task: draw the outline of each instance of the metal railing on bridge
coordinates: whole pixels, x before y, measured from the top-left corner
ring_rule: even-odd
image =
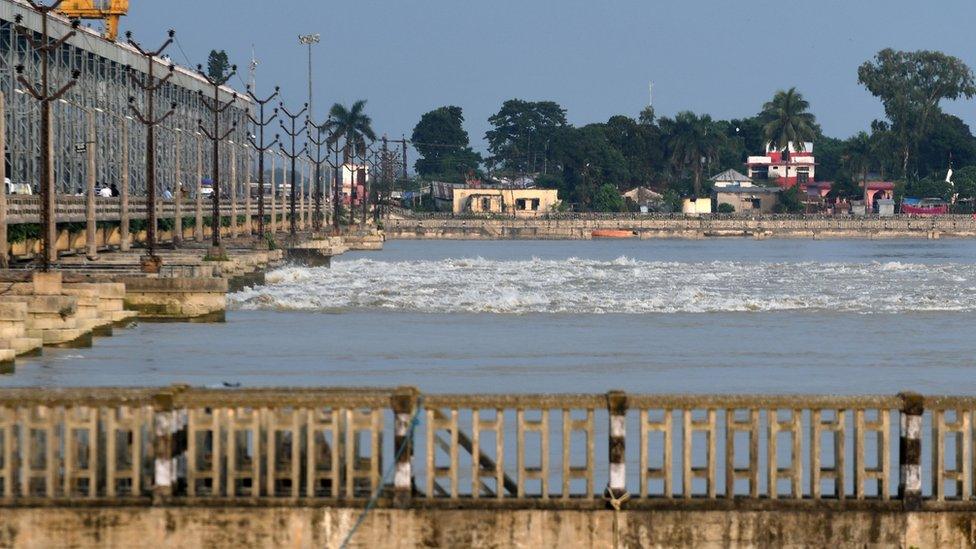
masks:
[[[927,398],[916,395],[849,397],[823,396],[690,396],[607,394],[579,395],[423,395],[412,389],[197,389],[174,387],[165,389],[8,389],[0,391],[0,495],[6,505],[28,505],[43,500],[121,501],[143,503],[205,499],[248,501],[312,500],[357,502],[375,498],[403,505],[415,501],[492,504],[603,506],[605,497],[628,506],[688,504],[704,500],[899,501],[910,507],[933,502],[973,502],[975,398]]]

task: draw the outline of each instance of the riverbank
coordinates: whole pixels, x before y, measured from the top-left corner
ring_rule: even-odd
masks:
[[[969,216],[947,216],[924,218],[903,216],[882,218],[779,216],[747,217],[710,217],[621,215],[617,216],[598,216],[512,219],[445,218],[441,217],[400,217],[383,222],[387,239],[504,240],[588,240],[594,238],[593,231],[622,231],[636,239],[654,239],[665,238],[698,239],[729,237],[762,239],[775,238],[814,239],[911,239],[976,238],[976,220]]]

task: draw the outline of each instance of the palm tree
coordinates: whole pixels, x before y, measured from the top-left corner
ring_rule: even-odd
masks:
[[[776,150],[784,152],[787,159],[791,148],[798,151],[803,149],[804,143],[813,140],[820,131],[814,115],[808,112],[809,104],[796,89],[793,87],[786,91],[781,90],[776,92],[772,100],[764,104],[763,109],[759,116],[767,142]]]
[[[862,131],[845,142],[842,158],[845,165],[852,175],[860,177],[861,185],[863,189],[863,196],[865,207],[867,207],[868,199],[867,176],[871,165],[872,157],[873,145],[870,137],[867,133]]]
[[[355,155],[358,148],[364,148],[366,140],[372,141],[376,139],[376,135],[371,126],[372,120],[364,111],[366,100],[357,100],[350,109],[336,102],[329,111],[329,118],[324,127],[331,133],[330,142],[335,143],[340,139],[345,139],[345,144],[343,148],[344,160],[348,161],[350,157]]]
[[[364,154],[367,139],[371,141],[375,140],[376,136],[371,126],[371,119],[364,111],[366,100],[358,100],[348,109],[340,103],[334,103],[329,112],[329,118],[324,126],[331,134],[328,141],[334,144],[340,139],[344,139],[343,152],[344,163],[350,163],[359,154]],[[354,209],[350,202],[350,225],[354,224]],[[362,197],[364,221],[366,214],[366,197]],[[338,183],[337,183],[335,200],[338,205]],[[355,188],[356,182],[352,180],[350,188]]]
[[[668,145],[671,151],[671,163],[680,169],[690,169],[693,174],[694,193],[696,198],[701,195],[702,172],[707,164],[715,160],[717,156],[724,137],[720,131],[715,127],[710,116],[706,114],[699,116],[689,111],[684,111],[677,114],[673,122],[665,125],[669,127]]]

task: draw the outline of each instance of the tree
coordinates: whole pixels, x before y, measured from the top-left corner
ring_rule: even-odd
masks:
[[[223,81],[230,70],[230,63],[226,51],[222,50],[212,50],[208,56],[207,71],[210,78],[215,81]]]
[[[597,189],[593,196],[592,209],[598,212],[623,212],[627,210],[627,206],[625,201],[617,188],[613,185],[608,183],[601,186]]]
[[[411,137],[412,143],[421,156],[415,163],[416,172],[422,176],[437,176],[451,180],[460,180],[470,171],[478,168],[482,157],[469,147],[469,137],[463,126],[464,119],[462,109],[455,106],[444,106],[424,114],[414,129]]]
[[[358,100],[349,109],[337,102],[331,107],[325,127],[330,133],[329,142],[336,143],[340,138],[345,140],[343,150],[344,158],[346,162],[361,148],[365,148],[366,140],[375,140],[376,136],[371,125],[371,118],[364,113],[366,100]]]
[[[551,159],[551,141],[556,131],[566,126],[566,110],[553,101],[530,102],[518,99],[512,99],[504,102],[500,110],[489,118],[489,123],[494,127],[485,134],[489,150],[507,170],[537,173],[541,167],[543,172],[548,171],[547,161]]]
[[[939,52],[923,50],[911,52],[898,51],[888,48],[880,51],[872,61],[865,62],[858,69],[859,82],[882,101],[886,115],[899,144],[902,176],[908,178],[910,161],[917,151],[918,145],[928,132],[934,116],[941,112],[940,103],[944,100],[973,97],[976,93],[973,74],[969,67],[958,58]]]
[[[866,132],[861,132],[846,141],[844,145],[843,162],[851,174],[857,176],[860,180],[863,191],[863,199],[867,205],[868,199],[867,177],[871,166],[872,147],[870,138]]]
[[[693,175],[693,192],[696,197],[701,196],[702,188],[702,174],[707,163],[714,161],[724,140],[723,135],[713,126],[713,122],[710,116],[706,114],[699,116],[689,111],[678,112],[672,123],[668,123],[668,143],[672,164],[678,168],[690,170]]]
[[[976,139],[972,136],[969,126],[956,116],[940,112],[934,119],[934,123],[927,135],[919,144],[916,160],[918,174],[931,174],[937,172],[943,177],[950,161],[956,166],[965,166],[971,164],[976,164]]]
[[[759,116],[766,141],[775,149],[784,152],[788,156],[791,149],[797,151],[802,150],[805,142],[812,142],[820,132],[813,114],[808,112],[809,104],[796,89],[793,87],[785,91],[781,90],[776,92],[772,100],[764,104],[763,109]]]

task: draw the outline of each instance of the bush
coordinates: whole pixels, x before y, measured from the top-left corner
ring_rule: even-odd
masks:
[[[730,214],[735,213],[735,208],[732,204],[726,203],[720,203],[717,208],[717,213],[724,214]]]

